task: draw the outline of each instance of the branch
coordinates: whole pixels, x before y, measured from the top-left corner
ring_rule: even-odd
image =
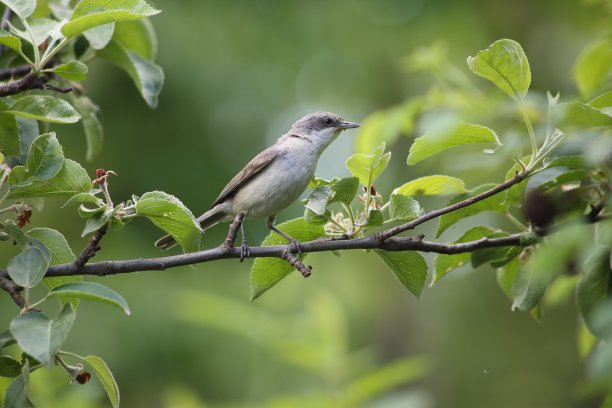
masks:
[[[26,303],[20,292],[22,288],[16,284],[6,275],[8,277],[4,277],[4,273],[0,279],[0,287],[8,293],[16,304],[22,309],[25,307]]]
[[[83,250],[78,257],[73,263],[77,268],[81,268],[102,248],[99,244],[100,241],[105,234],[107,230],[107,225],[105,224],[93,234],[87,246]]]
[[[5,84],[0,84],[0,97],[8,96],[23,92],[28,90],[37,89],[44,89],[44,85],[47,83],[47,78],[43,76],[39,76],[35,73],[31,73],[16,81]]]
[[[381,241],[384,241],[398,234],[414,228],[419,225],[432,219],[439,217],[443,215],[471,205],[475,203],[483,200],[510,188],[511,187],[519,183],[528,177],[527,173],[515,174],[515,176],[501,184],[489,190],[475,196],[446,207],[427,213],[409,222],[389,229],[380,233],[378,236]]]
[[[506,237],[490,239],[485,238],[469,242],[453,244],[438,243],[422,240],[420,236],[415,238],[405,237],[394,237],[381,242],[375,234],[362,238],[343,240],[317,240],[301,244],[303,253],[358,249],[376,249],[388,251],[418,251],[445,254],[454,254],[468,252],[485,248],[512,246],[527,246],[532,244],[534,240],[534,233],[522,233]],[[229,250],[222,246],[215,248],[192,253],[146,259],[138,259],[118,261],[106,261],[79,266],[75,263],[50,266],[44,277],[70,276],[75,275],[91,275],[102,276],[152,270],[163,270],[175,267],[203,263],[223,259],[240,258],[241,250],[238,246]],[[249,248],[251,258],[266,257],[274,257],[286,259],[286,252],[293,253],[294,248],[290,245],[280,245],[276,246],[262,246]],[[0,277],[8,277],[7,271],[0,271]],[[548,230],[541,232],[546,234]]]

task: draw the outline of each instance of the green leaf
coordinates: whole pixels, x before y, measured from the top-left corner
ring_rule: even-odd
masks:
[[[256,258],[252,267],[250,276],[251,288],[251,300],[256,299],[294,270],[292,266],[283,259],[275,258]],[[311,241],[324,235],[324,228],[320,225],[309,224],[302,218],[298,218],[283,223],[276,226],[281,230],[293,238],[303,242]],[[260,245],[264,246],[283,245],[287,243],[285,239],[275,232],[271,232]],[[303,259],[308,255],[304,254]]]
[[[574,226],[567,229],[561,234],[551,236],[545,245],[540,245],[530,259],[520,270],[513,284],[512,290],[513,300],[512,310],[517,309],[524,311],[531,311],[539,304],[549,284],[558,276],[565,272],[572,261],[586,246],[590,247],[589,230],[580,226]]]
[[[28,246],[28,239],[26,235],[22,229],[18,227],[16,223],[12,220],[4,220],[4,229],[7,234],[19,245],[21,249],[26,249]]]
[[[52,320],[39,311],[30,311],[13,319],[10,325],[10,331],[23,351],[35,358],[49,368],[55,364],[55,355],[65,340],[73,324],[76,314],[72,306],[69,303],[65,304],[56,320]]]
[[[466,191],[463,180],[454,177],[443,175],[433,175],[419,178],[411,181],[393,190],[393,194],[399,194],[407,196],[422,195],[443,195],[463,193]]]
[[[102,384],[112,404],[113,408],[119,408],[120,396],[117,384],[110,370],[104,360],[97,356],[85,356],[85,361],[95,372]]]
[[[610,90],[595,98],[588,103],[589,105],[594,107],[600,109],[611,107],[612,107],[612,90]]]
[[[359,187],[359,180],[355,177],[347,177],[349,178],[335,179],[328,181],[320,178],[306,200],[305,207],[314,214],[319,215],[323,215],[327,212],[326,207],[335,202],[341,202],[346,204],[350,204],[356,194]]]
[[[461,123],[451,129],[443,132],[427,134],[416,139],[410,148],[410,152],[407,161],[409,165],[415,164],[442,151],[455,147],[467,144],[484,143],[493,144],[495,150],[501,146],[501,144],[496,133],[492,130],[486,127],[478,125]],[[490,150],[484,150],[488,153],[493,152]]]
[[[111,41],[106,48],[98,52],[99,56],[113,63],[125,71],[131,78],[145,101],[151,108],[155,108],[158,103],[158,96],[161,91],[164,80],[164,74],[162,69],[157,65],[145,59],[136,53],[125,49],[115,41]]]
[[[86,79],[88,71],[87,65],[79,61],[75,60],[71,60],[66,63],[53,67],[49,71],[54,73],[66,79],[73,81],[82,81]]]
[[[497,268],[505,265],[514,259],[521,251],[521,247],[496,247],[492,248],[486,248],[473,251],[471,255],[471,264],[474,269],[484,264],[489,263],[493,267]],[[488,238],[499,238],[508,236],[508,233],[496,232],[488,236]]]
[[[522,99],[527,95],[531,80],[531,74],[528,60],[520,44],[512,40],[506,39],[496,41],[485,50],[479,51],[475,57],[468,57],[467,63],[471,71],[475,74],[490,81],[514,99]]]
[[[358,191],[359,185],[359,179],[356,177],[346,177],[333,181],[330,186],[331,190],[333,194],[330,198],[329,203],[340,202],[346,204],[350,204],[353,200]]]
[[[38,247],[29,247],[8,261],[7,271],[12,280],[17,284],[23,287],[30,288],[38,284],[42,279],[49,265],[49,263],[44,254]]]
[[[412,251],[407,251],[389,252],[376,250],[375,252],[389,268],[403,285],[419,299],[426,283],[428,274],[428,264],[420,253]]]
[[[109,23],[100,25],[85,31],[83,34],[89,43],[91,47],[95,50],[100,50],[106,47],[111,40],[115,29],[115,23]]]
[[[73,262],[76,258],[64,236],[59,232],[53,229],[47,228],[35,228],[27,231],[27,236],[43,243],[50,253],[51,259],[51,265],[56,265],[69,263]],[[77,282],[82,282],[83,278],[80,274],[73,276],[67,276],[44,278],[43,280],[47,287],[51,289],[65,284]],[[78,299],[69,299],[75,310],[78,305]]]
[[[184,252],[190,252],[199,250],[202,230],[199,224],[193,215],[183,204],[178,198],[160,191],[145,193],[136,204],[136,211],[137,215],[144,216],[148,218],[157,226],[172,236],[181,246]]]
[[[26,30],[21,30],[9,23],[9,27],[13,33],[29,43],[32,43],[39,48],[50,36],[58,37],[62,37],[58,30],[59,26],[58,22],[52,19],[46,18],[37,18],[35,19],[30,19],[29,23],[32,35]]]
[[[21,372],[21,367],[20,363],[16,360],[9,356],[4,355],[0,355],[0,377],[17,377]]]
[[[485,199],[477,202],[471,205],[441,216],[436,233],[436,237],[438,237],[451,226],[463,219],[477,214],[483,212],[490,211],[502,213],[506,211],[505,198],[504,194],[497,194]],[[480,194],[495,187],[495,184],[484,184],[462,194],[458,195],[451,199],[447,205],[451,205],[475,196]]]
[[[12,116],[16,121],[19,134],[19,138],[21,149],[21,155],[11,158],[10,163],[13,166],[25,164],[27,160],[27,154],[32,142],[40,135],[38,123],[36,120],[20,117],[16,117],[7,113],[6,116]],[[0,112],[0,116],[5,114]]]
[[[423,210],[417,200],[409,196],[401,194],[392,193],[390,197],[389,211],[391,220],[405,221],[414,219],[415,218],[422,214]]]
[[[21,54],[21,40],[17,37],[11,34],[4,29],[0,28],[0,44],[5,46]]]
[[[512,288],[517,275],[521,266],[518,256],[511,261],[502,267],[497,269],[496,279],[499,286],[509,299],[511,300],[513,299],[512,292]]]
[[[558,105],[553,112],[554,120],[558,122],[558,127],[563,128],[567,127],[571,128],[574,127],[585,128],[608,127],[612,126],[612,117],[603,111],[588,104],[581,103],[562,103]]]
[[[612,69],[612,39],[608,39],[591,44],[586,48],[578,59],[574,71],[574,78],[581,94],[585,96],[589,96],[602,87],[606,82]]]
[[[306,208],[304,214],[304,220],[309,224],[321,225],[325,225],[329,220],[331,216],[331,211],[327,210],[324,215],[321,215],[317,214],[310,210]]]
[[[332,189],[328,186],[323,185],[315,188],[309,195],[306,202],[305,207],[309,210],[318,215],[323,215],[326,211],[326,207],[332,195]]]
[[[153,26],[148,18],[144,18],[139,20],[127,21],[120,22],[116,24],[113,39],[126,50],[131,51],[150,61],[154,60],[157,53],[157,38]]]
[[[113,22],[139,19],[145,17],[155,15],[161,11],[152,8],[144,0],[82,0],[75,8],[70,19],[61,29],[62,33],[69,39],[81,33],[94,27]]]
[[[122,296],[113,290],[101,284],[93,282],[81,282],[79,283],[71,283],[54,288],[49,292],[48,297],[72,298],[76,298],[84,300],[92,300],[110,304],[120,308],[128,315],[130,315],[130,310],[128,304]]]
[[[64,236],[56,230],[48,228],[35,228],[27,231],[27,236],[43,243],[48,250],[51,256],[51,265],[55,265],[73,262],[76,258]]]
[[[6,331],[0,332],[0,350],[13,344],[15,344],[15,340],[7,329]]]
[[[583,272],[580,277],[576,290],[576,300],[580,314],[590,331],[598,337],[602,337],[603,333],[599,331],[597,326],[593,322],[593,312],[604,304],[612,299],[612,273],[610,269],[610,260],[609,251],[602,250],[601,253],[593,255],[587,262]]]
[[[21,156],[21,149],[20,136],[16,119],[14,115],[3,113],[0,112],[0,151],[6,156]]]
[[[60,172],[64,164],[64,160],[63,151],[56,137],[55,133],[51,132],[40,136],[33,141],[28,154],[26,168],[28,179],[32,179],[49,180]]]
[[[77,163],[69,159],[65,159],[63,167],[58,174],[49,180],[28,179],[24,169],[21,165],[14,168],[9,177],[9,182],[10,190],[9,198],[32,197],[65,196],[70,196],[87,192],[91,189],[91,181],[85,170]]]
[[[34,408],[34,406],[27,395],[30,369],[28,360],[26,360],[19,376],[8,386],[2,408]]]
[[[460,267],[470,262],[471,256],[470,252],[462,253],[450,255],[439,254],[436,258],[434,264],[435,273],[434,276],[434,283],[436,282],[452,270]],[[496,231],[484,226],[478,226],[472,228],[467,231],[457,240],[452,243],[454,244],[473,241],[493,234]]]
[[[387,167],[391,154],[390,152],[384,153],[385,148],[385,144],[381,143],[370,155],[362,154],[356,154],[349,157],[346,161],[346,166],[353,175],[358,178],[361,184],[369,188],[383,171]]]
[[[98,106],[86,96],[80,96],[74,100],[77,109],[81,115],[83,128],[85,133],[87,146],[86,157],[87,161],[91,161],[98,155],[102,148],[104,137],[104,133],[102,124],[98,115],[99,110]]]
[[[42,95],[28,95],[19,99],[11,105],[5,113],[9,113],[18,116],[29,118],[46,122],[61,123],[75,123],[80,119],[80,115],[69,103],[62,99],[54,96]]]
[[[87,219],[84,229],[81,234],[81,237],[83,237],[98,230],[107,224],[113,214],[113,210],[108,210],[100,212]]]
[[[370,210],[370,212],[368,215],[367,226],[371,228],[372,227],[382,226],[384,222],[384,217],[382,211],[378,209],[373,209],[375,210]]]
[[[36,0],[0,0],[0,2],[4,4],[12,10],[15,14],[23,19],[25,19],[33,13],[36,8]]]
[[[95,195],[96,193],[95,191],[85,193],[80,193],[73,196],[63,204],[62,208],[75,203],[91,203],[96,204],[96,207],[101,207],[105,204],[100,198]],[[101,191],[97,190],[97,193]]]

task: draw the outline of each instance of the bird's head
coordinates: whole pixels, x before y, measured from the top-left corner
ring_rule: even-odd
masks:
[[[337,137],[340,132],[347,129],[356,128],[361,124],[345,121],[342,117],[337,114],[329,112],[315,112],[306,115],[294,123],[290,132],[307,138],[316,143],[326,146]]]

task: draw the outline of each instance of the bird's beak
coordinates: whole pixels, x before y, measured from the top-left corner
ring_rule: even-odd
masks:
[[[346,129],[357,128],[361,126],[359,123],[347,122],[341,122],[339,126],[337,126],[341,129]]]

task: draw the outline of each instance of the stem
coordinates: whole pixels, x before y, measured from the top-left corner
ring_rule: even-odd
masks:
[[[36,71],[38,71],[39,70],[40,54],[33,31],[27,22],[26,19],[21,19],[21,21],[25,28],[31,40],[33,48],[34,54],[34,64],[33,64]],[[28,60],[30,64],[32,62]]]
[[[526,232],[529,231],[528,227],[526,226],[522,223],[510,213],[506,213],[507,218],[518,228],[521,230]]]
[[[347,203],[342,203],[342,207],[344,208],[348,215],[351,222],[351,229],[354,230],[355,226],[354,214],[351,206],[346,204]]]
[[[4,202],[5,200],[8,196],[10,192],[10,190],[9,190],[1,197],[0,198],[0,203]]]
[[[68,38],[64,37],[50,52],[46,53],[46,55],[42,61],[38,64],[38,68],[39,70],[44,67],[46,66],[46,65],[54,55],[62,49],[66,44],[69,40]]]
[[[79,359],[83,361],[85,360],[85,357],[83,357],[74,353],[61,350],[60,350],[56,353],[59,354],[69,356]]]
[[[371,196],[371,195],[372,186],[370,182],[367,188],[367,193],[365,205],[364,214],[364,223],[367,223],[369,216]]]
[[[520,108],[521,110],[522,116],[524,120],[529,134],[531,142],[531,148],[532,152],[529,164],[528,163],[527,169],[531,170],[533,167],[537,155],[538,149],[536,137],[529,117],[523,104]]]
[[[337,222],[333,217],[328,217],[328,221],[335,225],[345,233],[347,233],[347,231],[345,227]]]

